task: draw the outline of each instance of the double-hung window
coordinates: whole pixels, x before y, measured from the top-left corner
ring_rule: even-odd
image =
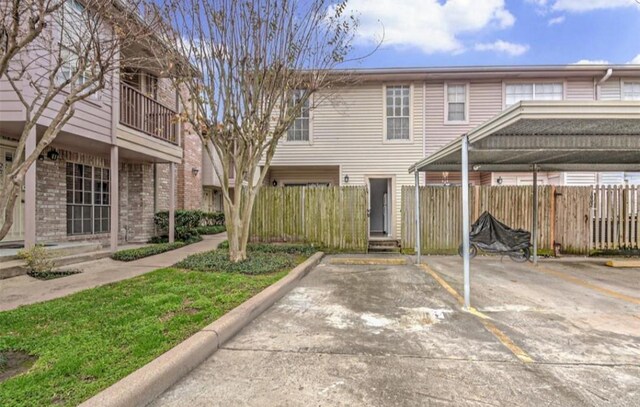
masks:
[[[110,173],[108,169],[67,162],[66,173],[67,197],[67,235],[106,233],[110,231]]]
[[[624,100],[640,100],[640,82],[623,82],[623,91],[622,95]]]
[[[90,41],[87,37],[92,35],[89,31],[96,28],[90,25],[98,24],[88,16],[87,11],[83,5],[76,0],[67,0],[62,8],[62,17],[60,21],[61,28],[60,61],[59,80],[64,81],[69,80],[80,70],[76,83],[72,84],[74,86],[84,86],[90,79],[90,75],[89,68],[90,62],[80,60],[86,56],[92,57],[93,52],[87,52],[87,45]]]
[[[505,90],[505,103],[507,107],[524,100],[563,100],[563,87],[562,83],[550,83],[544,82],[542,83],[521,83],[507,84]]]
[[[287,133],[287,141],[304,141],[308,142],[310,139],[310,122],[309,97],[301,105],[299,115],[295,118]],[[304,95],[304,90],[294,90],[290,103],[292,108],[299,105],[300,102]]]
[[[386,140],[410,140],[410,85],[395,85],[393,86],[386,86]]]
[[[467,122],[467,85],[463,84],[446,84],[446,96],[447,100],[446,105],[446,122]]]

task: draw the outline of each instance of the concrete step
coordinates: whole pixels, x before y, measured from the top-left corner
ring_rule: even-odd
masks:
[[[368,250],[369,253],[400,253],[401,249],[397,246],[393,246],[383,245],[382,246],[375,244],[377,245],[369,245]]]
[[[376,240],[369,240],[369,245],[382,246],[390,246],[399,247],[400,245],[400,241],[395,239],[387,239],[383,240],[379,239],[374,239]]]
[[[110,252],[107,250],[101,250],[99,251],[95,251],[83,253],[78,253],[70,255],[53,258],[54,267],[59,268],[81,263],[102,259],[110,256]],[[23,260],[14,260],[0,263],[0,279],[4,279],[27,274],[28,271]]]
[[[0,264],[0,280],[18,276],[26,274],[27,270],[24,266],[24,261],[20,260],[13,260],[9,261],[5,261]]]
[[[46,250],[50,253],[52,257],[61,257],[70,256],[78,254],[94,252],[102,250],[102,246],[100,243],[92,242],[79,242],[77,243],[45,244]],[[6,253],[0,255],[0,263],[11,262],[11,261],[20,260],[16,253],[21,249],[16,249],[2,250],[4,246],[0,245],[0,253],[4,252]]]
[[[102,251],[97,251],[86,253],[77,254],[68,256],[54,258],[53,260],[56,268],[87,262],[92,261],[103,259],[109,257],[111,253],[107,250],[100,250]]]

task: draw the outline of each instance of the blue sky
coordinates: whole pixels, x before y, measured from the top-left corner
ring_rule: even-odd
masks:
[[[348,64],[354,67],[399,67],[542,64],[570,64],[579,62],[640,63],[640,0],[350,0],[350,7],[359,17],[361,24],[356,42],[356,55],[362,55],[372,50],[384,32],[382,47],[364,61]]]

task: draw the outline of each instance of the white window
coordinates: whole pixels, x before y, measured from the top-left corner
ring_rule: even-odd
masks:
[[[623,91],[623,100],[640,100],[640,82],[624,82]]]
[[[563,87],[562,83],[518,83],[516,84],[507,84],[505,91],[505,102],[506,106],[510,106],[522,100],[563,100]]]
[[[97,22],[89,16],[87,10],[76,0],[67,0],[62,9],[62,17],[60,21],[61,29],[60,55],[61,65],[59,73],[59,80],[64,81],[69,80],[78,70],[82,69],[74,86],[84,86],[90,79],[89,62],[84,61],[81,65],[80,56],[84,56],[87,52],[87,41],[89,36],[91,36],[90,30],[96,28],[92,25],[97,25]],[[88,53],[91,57],[93,52]]]
[[[386,86],[386,136],[387,140],[410,140],[410,85]]]
[[[307,98],[302,105],[300,115],[295,118],[287,133],[287,141],[310,141],[310,121],[309,102],[309,98]],[[293,96],[291,102],[291,106],[296,106],[302,98],[304,94],[304,90],[297,90],[293,92]]]
[[[448,85],[445,86],[447,90],[446,117],[446,122],[467,122],[467,86],[464,84]]]

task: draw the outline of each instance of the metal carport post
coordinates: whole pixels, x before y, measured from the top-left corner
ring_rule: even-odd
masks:
[[[469,140],[467,135],[463,135],[461,139],[461,162],[462,184],[462,221],[463,227],[462,231],[463,237],[463,267],[464,289],[464,309],[470,309],[470,260],[469,256],[470,246],[470,236],[469,191],[469,167],[468,152]]]
[[[464,307],[470,308],[469,220],[469,179],[470,161],[485,172],[520,172],[531,171],[533,176],[532,247],[534,264],[538,261],[537,251],[539,243],[538,229],[538,171],[640,171],[640,101],[521,101],[438,150],[409,168],[409,172],[444,171],[462,171],[462,192],[461,203],[463,230],[462,249],[463,253]],[[419,208],[416,212],[416,232],[420,231]],[[416,190],[416,207],[419,207],[419,195]],[[420,178],[416,177],[416,188],[419,184]],[[419,257],[421,245],[417,245]]]

